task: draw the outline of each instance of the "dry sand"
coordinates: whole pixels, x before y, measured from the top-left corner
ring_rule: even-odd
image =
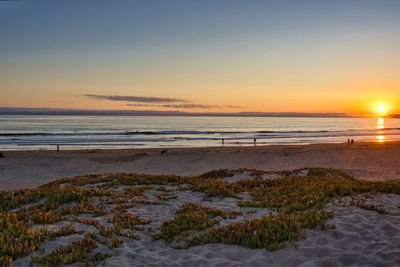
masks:
[[[330,202],[326,208],[335,212],[335,217],[328,223],[335,224],[336,229],[324,231],[314,230],[306,230],[307,238],[300,241],[297,250],[293,245],[281,250],[271,252],[264,249],[251,249],[244,247],[219,244],[192,247],[186,250],[180,250],[169,247],[163,240],[151,241],[150,233],[145,231],[136,231],[142,240],[134,240],[123,237],[124,243],[119,247],[111,250],[113,257],[106,260],[105,266],[325,266],[400,266],[400,206],[400,196],[378,194],[367,200],[367,204],[374,204],[387,210],[389,214],[380,214],[375,211],[365,210],[355,206],[345,206],[351,198],[346,198],[336,201],[334,206]],[[203,200],[203,193],[187,191],[178,191],[178,198],[169,200],[160,205],[144,205],[140,204],[128,210],[145,219],[152,219],[151,227],[155,229],[159,228],[164,220],[173,219],[175,211],[184,203],[193,202],[227,211],[240,211],[244,213],[236,219],[221,220],[221,225],[248,218],[260,217],[269,214],[270,210],[263,208],[257,209],[257,213],[247,215],[246,211],[255,209],[246,207],[241,208],[237,205],[238,199],[230,198]],[[58,238],[54,241],[46,242],[38,255],[45,255],[57,247],[81,239],[82,235],[75,234],[71,236]],[[16,266],[25,266],[29,264],[29,257],[17,259],[12,265]],[[94,227],[74,222],[73,226],[86,232]],[[145,192],[150,200],[158,200],[155,196],[159,191],[150,190]],[[248,172],[226,179],[232,181],[250,176]],[[99,244],[95,252],[110,252],[105,246]],[[68,224],[70,222],[58,222],[53,225],[51,230],[55,230],[60,226]],[[97,217],[100,222],[107,225],[105,216]]]
[[[261,170],[287,170],[308,167],[329,167],[345,171],[360,179],[379,181],[400,178],[400,142],[389,142],[385,143],[355,143],[354,145],[342,144],[284,145],[259,146],[255,147],[223,147],[201,148],[170,148],[168,154],[160,154],[161,149],[94,150],[66,151],[3,151],[4,158],[0,158],[0,189],[7,189],[32,188],[62,177],[71,177],[91,173],[113,173],[120,172],[158,174],[197,175],[212,170],[224,168],[230,169],[247,168],[253,168]]]

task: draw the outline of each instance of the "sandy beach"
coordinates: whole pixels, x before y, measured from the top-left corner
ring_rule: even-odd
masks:
[[[362,207],[352,204],[350,197],[338,198],[325,206],[326,211],[333,211],[335,216],[326,222],[336,227],[323,231],[319,229],[305,229],[303,238],[299,239],[296,246],[291,245],[275,251],[270,251],[262,248],[254,249],[242,246],[217,243],[190,247],[183,250],[174,248],[164,240],[152,240],[153,236],[166,220],[174,220],[174,214],[186,203],[194,203],[226,212],[237,212],[241,214],[234,219],[225,219],[218,217],[220,222],[218,227],[244,221],[278,214],[273,209],[244,207],[239,206],[240,199],[230,197],[215,197],[204,199],[204,193],[191,191],[180,191],[175,187],[164,188],[157,186],[144,190],[145,196],[134,197],[135,201],[160,201],[160,189],[165,191],[166,199],[159,205],[136,204],[124,212],[152,222],[141,231],[135,231],[136,239],[123,237],[121,245],[110,250],[99,235],[93,254],[105,255],[111,251],[112,257],[105,261],[105,266],[223,266],[323,266],[392,266],[400,264],[400,229],[397,223],[400,219],[400,196],[396,194],[387,194],[359,195],[355,198],[365,201]],[[400,178],[400,142],[377,143],[288,145],[245,147],[170,148],[167,153],[160,153],[162,149],[91,150],[69,151],[5,151],[0,159],[0,181],[1,189],[6,190],[37,187],[60,178],[77,176],[96,173],[101,178],[103,174],[122,173],[144,173],[156,175],[172,174],[182,176],[195,176],[211,170],[224,169],[236,170],[242,168],[264,171],[286,171],[309,167],[333,168],[352,175],[358,180],[377,181],[387,181]],[[115,205],[105,205],[106,215],[98,217],[90,214],[80,214],[78,220],[68,216],[58,222],[51,222],[46,224],[48,231],[61,231],[62,227],[71,226],[81,233],[51,239],[40,246],[40,250],[32,255],[43,257],[61,246],[82,240],[83,235],[99,229],[91,225],[90,219],[106,227],[114,228],[107,217],[125,213],[115,213]],[[249,171],[237,172],[233,177],[221,177],[225,182],[234,183],[244,179],[258,179]],[[24,266],[30,263],[30,255],[13,260],[12,266]],[[85,190],[101,188],[104,182],[81,186]],[[308,177],[308,171],[303,170],[291,173],[301,179]],[[263,180],[280,178],[282,174],[263,174]],[[124,192],[130,187],[124,186],[109,188],[117,192]],[[245,200],[252,200],[245,191],[238,196]],[[382,209],[389,214],[382,214],[367,207]],[[36,224],[33,228],[42,229],[43,224]],[[87,218],[88,222],[78,221]],[[326,177],[336,176],[328,173]],[[94,203],[99,203],[99,197]]]
[[[81,214],[76,218],[67,216],[54,222],[43,217],[47,231],[59,231],[68,226],[81,232],[55,238],[51,238],[40,246],[40,250],[32,254],[41,257],[51,254],[55,248],[77,242],[92,231],[99,234],[93,252],[99,255],[107,255],[110,251],[113,256],[105,261],[106,266],[134,265],[139,266],[246,266],[323,266],[391,266],[400,264],[400,230],[397,223],[400,219],[400,196],[395,194],[359,195],[355,197],[363,201],[361,206],[353,204],[349,197],[337,198],[326,205],[325,210],[334,212],[334,216],[326,222],[335,229],[305,229],[296,246],[289,245],[275,251],[260,248],[254,249],[242,246],[217,243],[193,246],[183,250],[174,248],[164,240],[152,240],[155,233],[159,232],[166,221],[176,220],[175,213],[187,203],[193,203],[224,212],[236,212],[240,214],[233,219],[218,217],[218,228],[259,218],[275,218],[279,213],[269,208],[253,208],[239,205],[241,201],[252,201],[248,192],[242,192],[236,197],[217,197],[205,198],[204,193],[180,189],[175,186],[164,188],[156,185],[144,189],[145,194],[125,199],[127,207],[115,213],[115,203],[121,203],[116,198],[104,206],[105,216]],[[275,174],[270,171],[286,171],[309,167],[321,167],[338,169],[352,175],[359,180],[386,181],[400,178],[400,142],[386,143],[322,144],[292,146],[286,145],[246,147],[222,147],[179,149],[169,149],[167,153],[160,153],[161,149],[94,150],[78,151],[6,151],[0,159],[1,189],[34,188],[60,178],[97,173],[99,178],[111,173],[145,173],[157,175],[175,174],[181,177],[199,175],[207,171],[226,168],[233,170],[243,168],[267,171],[260,177],[250,171],[240,171],[230,177],[221,177],[225,183],[235,184],[243,180],[266,181],[286,176],[285,172]],[[117,227],[115,220],[111,225],[109,217],[126,215],[142,220],[149,220],[150,224],[136,228],[134,239],[123,237],[119,239],[123,243],[112,249],[107,245],[106,235],[100,232],[100,227]],[[138,186],[117,185],[106,190],[125,194],[135,188],[140,188],[140,182]],[[104,181],[91,182],[81,184],[82,190],[95,190],[104,186]],[[12,266],[23,266],[31,263],[30,255],[13,260]],[[306,169],[289,173],[300,179],[308,179],[309,171]],[[340,174],[326,172],[320,179],[330,179]],[[43,229],[43,224],[34,224],[31,229]],[[148,205],[147,201],[161,202],[157,205]],[[92,202],[99,207],[99,197]],[[56,195],[62,187],[54,188]],[[140,203],[132,205],[133,200]],[[379,213],[379,208],[385,212]],[[12,211],[19,212],[19,208]]]
[[[308,167],[320,167],[333,168],[345,171],[358,179],[374,181],[382,181],[400,178],[400,142],[366,143],[344,144],[280,145],[248,147],[221,147],[199,148],[171,148],[167,154],[160,154],[161,149],[94,150],[58,151],[3,151],[4,158],[0,158],[0,188],[5,190],[35,187],[62,177],[72,177],[92,173],[117,173],[121,172],[134,173],[187,175],[197,175],[212,170],[225,168],[230,169],[248,168],[269,171],[291,170]]]

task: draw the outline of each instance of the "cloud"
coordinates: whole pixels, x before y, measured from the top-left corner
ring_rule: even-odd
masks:
[[[231,112],[227,113],[213,112],[191,112],[171,110],[172,111],[148,110],[83,110],[77,109],[43,108],[34,108],[0,107],[0,115],[74,115],[79,116],[79,115],[126,116],[223,116],[246,117],[311,117],[328,118],[326,117],[342,118],[351,117],[344,113],[307,113],[285,112],[280,113],[264,112]],[[394,114],[392,115],[400,117],[400,114]]]
[[[214,105],[194,104],[164,104],[160,105],[142,104],[138,103],[136,104],[127,104],[127,106],[138,107],[151,107],[168,108],[187,109],[197,109],[195,108],[202,109],[210,109],[226,107],[231,108],[243,108],[239,106],[224,106]]]
[[[226,107],[231,108],[243,108],[240,106],[234,106],[230,105],[226,106],[213,105],[195,104],[165,104],[163,105],[158,105],[161,107],[174,108],[178,108],[189,109],[194,108],[209,109]]]
[[[140,107],[157,107],[158,105],[145,104],[139,103],[135,103],[137,104],[127,104],[127,106]]]
[[[195,108],[206,109],[219,108],[221,107],[217,105],[213,105],[195,104],[163,104],[165,105],[160,105],[160,107],[173,108],[190,109]]]
[[[139,104],[127,104],[127,106],[140,107],[150,107],[169,108],[188,109],[192,109],[197,108],[204,109],[221,108],[220,106],[216,105],[212,105],[194,104],[165,104],[159,105],[143,104],[137,103]]]
[[[152,103],[168,103],[179,102],[181,103],[188,102],[187,100],[175,98],[171,98],[153,97],[133,96],[125,96],[113,95],[109,96],[107,95],[103,95],[87,94],[83,96],[90,98],[98,100],[102,100],[121,101],[131,102]]]
[[[230,108],[243,108],[240,106],[235,106],[231,105],[223,106],[216,105],[196,104],[197,103],[179,104],[180,103],[184,103],[191,102],[186,100],[178,98],[169,98],[155,97],[133,96],[106,95],[87,94],[83,96],[93,99],[100,100],[120,101],[129,102],[138,102],[134,104],[127,104],[127,106],[138,107],[153,107],[166,108],[189,109],[212,109],[225,107]],[[163,103],[177,103],[175,104],[161,104]]]

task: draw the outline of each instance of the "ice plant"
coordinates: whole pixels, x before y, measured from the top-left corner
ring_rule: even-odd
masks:
[[[152,240],[162,239],[174,248],[186,248],[198,245],[222,243],[271,250],[280,249],[301,239],[307,229],[330,230],[333,226],[328,223],[334,214],[324,209],[327,203],[356,206],[383,214],[388,213],[383,207],[368,202],[368,197],[378,193],[400,194],[400,181],[374,182],[356,180],[345,173],[332,169],[310,168],[291,171],[277,172],[268,172],[256,170],[217,170],[197,176],[180,177],[173,175],[144,175],[123,173],[107,175],[96,174],[56,180],[35,189],[28,189],[0,192],[0,266],[9,266],[15,259],[33,254],[32,262],[51,266],[78,262],[95,265],[109,257],[109,254],[94,253],[94,249],[99,245],[111,248],[117,247],[128,238],[137,240],[141,238],[137,231],[152,231]],[[246,212],[230,211],[212,208],[198,203],[184,203],[176,210],[173,220],[165,220],[159,228],[154,230],[151,220],[139,217],[131,209],[135,207],[139,209],[143,205],[161,205],[171,199],[177,198],[182,191],[191,191],[200,192],[206,199],[217,198],[238,198],[238,210],[242,207],[254,207]],[[85,236],[82,240],[63,245],[40,257],[35,252],[45,241],[79,233]],[[246,172],[252,177],[242,180],[231,182],[223,178]],[[267,216],[256,218],[256,214],[262,214],[264,208],[274,211]],[[265,179],[265,174],[280,176],[273,179]],[[352,198],[350,202],[339,201],[344,197]],[[252,219],[243,219],[250,214]],[[81,223],[87,225],[83,231]],[[252,198],[243,200],[244,195]]]

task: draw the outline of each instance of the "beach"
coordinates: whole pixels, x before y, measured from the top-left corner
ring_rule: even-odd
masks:
[[[215,169],[235,169],[244,168],[271,171],[290,170],[308,167],[318,167],[333,168],[345,171],[358,179],[373,181],[382,181],[400,178],[400,142],[395,141],[382,143],[372,142],[357,142],[352,145],[346,143],[330,144],[290,145],[277,145],[242,147],[238,146],[224,147],[192,148],[170,148],[167,153],[161,154],[162,149],[87,150],[79,150],[63,151],[48,150],[40,151],[3,151],[4,158],[0,158],[0,188],[5,190],[27,188],[33,188],[59,178],[70,177],[92,173],[136,173],[157,174],[196,175]]]
[[[22,204],[26,196],[38,194],[43,198],[39,202],[20,206],[13,204],[14,195],[2,204],[2,208],[8,207],[18,218],[29,212],[33,223],[27,231],[39,231],[47,229],[39,249],[28,255],[14,259],[11,266],[24,266],[33,261],[35,266],[58,262],[74,262],[81,257],[86,264],[113,266],[129,265],[140,266],[266,266],[392,266],[400,264],[400,227],[397,223],[400,219],[400,197],[397,183],[384,184],[391,180],[400,178],[400,166],[397,160],[400,155],[400,142],[380,143],[281,145],[246,147],[172,148],[166,153],[161,153],[162,149],[91,150],[59,151],[6,151],[0,159],[0,175],[1,190],[28,188],[34,189],[18,195]],[[312,208],[308,211],[285,211],[286,204],[277,210],[272,203],[253,202],[255,193],[264,187],[244,189],[240,186],[255,182],[270,186],[274,182],[288,193],[271,197],[278,204],[307,199]],[[208,221],[206,228],[197,229],[196,224],[182,232],[167,229],[180,224],[178,220],[195,215]],[[302,230],[282,230],[281,234],[274,232],[287,227],[288,222],[299,220],[302,215],[316,219],[317,224],[298,223]],[[77,258],[67,250],[67,243],[77,247],[86,246],[89,253]],[[207,231],[229,231],[234,237],[217,240],[207,237]],[[248,243],[257,233],[263,242]],[[259,228],[257,220],[268,221],[266,228]],[[373,189],[375,182],[383,182],[384,189]],[[291,179],[292,192],[288,191],[285,179]],[[228,190],[229,186],[241,188],[237,194]],[[276,237],[265,237],[262,231],[268,231]],[[272,241],[287,236],[281,243]],[[202,234],[201,239],[193,238],[196,233]],[[348,186],[352,186],[353,193],[347,193]],[[314,198],[319,194],[326,194],[323,198]],[[10,196],[8,192],[4,192],[4,199]],[[71,199],[75,190],[80,193]],[[118,232],[119,227],[126,228],[123,232]],[[172,239],[167,235],[176,231]],[[285,216],[294,216],[286,222]],[[241,235],[249,235],[243,241]],[[55,254],[55,248],[63,247]],[[267,227],[278,227],[272,231]],[[176,249],[182,245],[186,249]],[[338,191],[335,187],[344,187]],[[275,200],[282,197],[282,201]]]
[[[22,1],[0,0],[0,267],[81,266],[220,266],[324,267],[349,266],[400,266],[400,34],[400,1],[184,1],[180,0],[164,1]]]

